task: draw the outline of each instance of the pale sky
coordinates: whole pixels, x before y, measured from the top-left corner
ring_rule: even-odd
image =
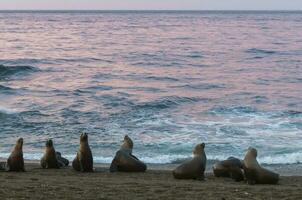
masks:
[[[92,10],[141,10],[302,10],[302,0],[0,0],[0,10],[4,10],[8,9],[12,10],[25,9],[38,9],[55,10],[60,9],[62,10],[77,9],[83,10],[87,9]]]

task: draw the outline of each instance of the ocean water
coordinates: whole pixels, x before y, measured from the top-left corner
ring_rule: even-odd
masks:
[[[54,140],[55,148],[70,159],[74,157],[79,145],[79,136],[82,131],[89,133],[89,140],[96,163],[109,163],[120,145],[124,135],[127,134],[135,141],[134,154],[147,163],[173,163],[191,156],[193,147],[198,143],[205,142],[208,159],[224,159],[230,156],[243,157],[248,147],[252,146],[258,149],[258,158],[261,163],[274,164],[297,163],[302,161],[302,12],[153,12],[117,11],[31,12],[1,11],[0,19],[0,157],[7,158],[18,136],[24,138],[24,158],[37,160],[41,157],[45,142],[49,137]]]

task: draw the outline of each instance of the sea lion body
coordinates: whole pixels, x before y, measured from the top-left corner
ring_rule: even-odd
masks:
[[[279,180],[279,174],[275,173],[264,168],[260,166],[260,165],[256,159],[257,155],[257,150],[253,148],[250,147],[247,152],[244,159],[244,173],[247,180],[248,184],[277,184]]]
[[[141,161],[136,157],[133,154],[132,156],[133,143],[131,139],[126,135],[124,138],[124,140],[120,150],[118,151],[117,152],[110,166],[110,172],[114,172],[118,171],[125,172],[142,172],[146,171],[147,168],[146,164]]]
[[[23,138],[19,138],[17,141],[15,146],[7,161],[8,172],[9,171],[25,171],[23,155]]]
[[[69,160],[63,157],[62,157],[60,152],[56,152],[56,157],[58,162],[60,166],[61,167],[65,167],[69,165]]]
[[[191,160],[185,162],[179,166],[175,169],[172,171],[174,178],[179,179],[191,179],[204,180],[204,173],[206,166],[206,162],[207,160],[206,155],[204,151],[205,144],[203,142],[202,144],[198,144],[195,148],[193,152],[194,156]]]
[[[72,163],[73,169],[77,171],[86,172],[92,172],[93,170],[93,159],[91,150],[88,143],[88,135],[85,133],[81,135],[80,140],[80,147],[75,158]]]
[[[226,159],[228,160],[221,161],[217,163],[213,166],[213,172],[216,177],[227,177],[231,178],[236,181],[240,181],[244,180],[243,167],[243,163],[240,159],[232,157],[230,157]]]
[[[52,140],[48,140],[46,143],[45,153],[41,159],[40,163],[42,168],[50,169],[53,168],[57,169],[61,167],[60,166],[56,156],[56,152],[53,146],[53,144]]]

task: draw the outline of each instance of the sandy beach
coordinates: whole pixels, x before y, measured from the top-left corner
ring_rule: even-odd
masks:
[[[26,164],[26,173],[4,172],[0,172],[0,195],[1,199],[211,199],[215,200],[228,199],[300,199],[302,196],[302,176],[282,176],[278,185],[256,185],[250,186],[243,182],[235,182],[230,179],[224,178],[215,178],[211,172],[206,173],[207,180],[202,182],[191,180],[175,180],[171,174],[171,170],[160,170],[153,167],[145,173],[109,173],[107,166],[103,165],[97,166],[94,173],[79,173],[74,171],[69,167],[57,170],[49,170],[41,169],[37,163]]]

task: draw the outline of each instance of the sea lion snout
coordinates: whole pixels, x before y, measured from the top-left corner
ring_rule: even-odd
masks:
[[[19,138],[17,141],[18,144],[23,145],[23,138]]]
[[[251,147],[249,147],[247,153],[248,153],[252,155],[256,158],[257,156],[257,150],[255,148]]]
[[[80,137],[80,141],[87,141],[88,139],[88,134],[86,133],[82,133]]]
[[[127,135],[125,135],[124,138],[123,143],[121,147],[121,148],[126,149],[133,149],[133,142],[131,138]]]
[[[53,141],[50,139],[49,138],[46,142],[46,147],[53,147]]]
[[[200,154],[204,152],[205,144],[206,143],[201,143],[197,145],[196,144],[195,150],[194,148],[193,154],[196,155]]]

